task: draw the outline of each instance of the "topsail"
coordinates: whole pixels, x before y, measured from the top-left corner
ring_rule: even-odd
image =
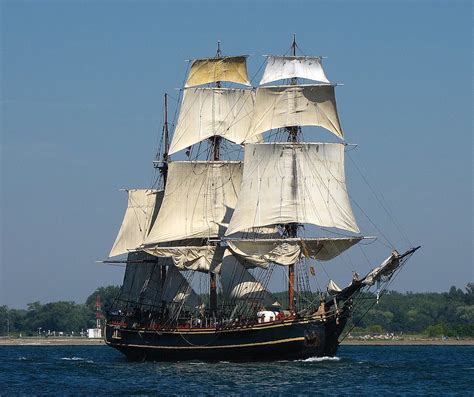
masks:
[[[344,138],[337,111],[334,87],[330,85],[289,85],[285,86],[260,86],[257,91],[251,129],[247,135],[247,143],[253,137],[269,130],[285,127],[300,126],[317,126],[325,128],[340,138]]]
[[[301,78],[326,83],[330,83],[326,76],[321,63],[321,57],[295,56],[268,56],[266,66],[260,85],[275,81],[296,78]]]
[[[191,67],[185,87],[189,87],[223,81],[227,81],[246,85],[250,85],[247,74],[246,61],[246,56],[234,56],[232,57],[223,57],[199,59],[193,60],[191,64]]]
[[[252,119],[255,93],[251,90],[220,88],[191,88],[184,90],[180,113],[169,151],[172,154],[213,136],[221,136],[232,142],[240,144],[246,139]],[[249,139],[254,142],[258,141],[258,136]]]

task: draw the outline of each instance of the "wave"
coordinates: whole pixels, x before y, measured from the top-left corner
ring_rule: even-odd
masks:
[[[341,358],[333,356],[335,357],[322,356],[324,357],[311,357],[306,359],[298,360],[296,361],[307,362],[314,362],[333,361],[340,361],[340,359]]]
[[[63,357],[59,360],[69,361],[80,362],[90,363],[94,363],[94,361],[85,358],[73,356],[74,357]]]

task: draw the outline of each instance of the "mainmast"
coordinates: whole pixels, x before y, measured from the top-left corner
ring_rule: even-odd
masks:
[[[345,182],[344,163],[344,146],[339,143],[309,142],[301,143],[301,127],[306,126],[322,127],[342,139],[344,135],[340,124],[336,106],[335,87],[328,79],[323,69],[321,56],[297,56],[297,42],[294,34],[289,55],[266,55],[267,60],[265,69],[256,92],[251,125],[246,138],[243,175],[237,202],[225,234],[228,236],[254,228],[282,225],[284,232],[283,239],[270,239],[274,242],[254,240],[252,244],[244,243],[237,251],[242,251],[246,260],[252,256],[252,249],[259,260],[275,263],[288,267],[288,309],[295,312],[295,267],[302,257],[313,257],[323,261],[341,254],[348,244],[353,245],[356,241],[348,237],[336,241],[335,237],[323,238],[298,237],[298,228],[302,223],[360,233],[352,211]],[[301,251],[290,259],[276,258],[273,244],[301,244]],[[249,138],[258,137],[267,131],[276,130],[287,132],[286,142],[248,142]],[[269,252],[267,259],[261,257],[267,243]],[[311,253],[308,247],[313,244],[320,247]],[[302,84],[300,79],[310,80],[312,83]]]
[[[295,310],[295,290],[294,286],[295,282],[295,265],[289,265],[288,268],[288,309],[291,311]],[[291,126],[287,127],[288,135],[288,141],[294,143],[298,141],[299,126]],[[290,223],[285,225],[285,227],[288,237],[293,238],[297,237],[298,223]],[[294,33],[291,49],[292,47],[292,56],[296,56],[296,50],[297,46],[296,41],[296,36]],[[295,77],[291,79],[291,85],[297,85],[297,78]]]
[[[213,272],[209,272],[209,280],[210,284],[209,295],[209,305],[211,316],[216,314],[217,310],[217,275]],[[220,145],[221,137],[217,134],[210,138],[210,144],[212,151],[212,160],[217,162],[220,158]],[[220,41],[218,41],[217,44],[216,58],[220,58],[222,55],[220,47]],[[215,85],[219,89],[221,86],[221,82],[216,80]]]
[[[291,142],[297,142],[298,138],[299,126],[291,126],[286,128],[289,134],[288,140]],[[292,56],[296,56],[296,50],[297,46],[296,41],[296,36],[297,35],[293,34],[293,40],[291,48],[292,48]],[[291,77],[291,81],[290,85],[297,85],[298,81],[296,77],[292,78]]]

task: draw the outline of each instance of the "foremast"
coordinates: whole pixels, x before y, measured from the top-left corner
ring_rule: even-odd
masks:
[[[209,300],[208,313],[210,318],[217,319],[217,275],[220,271],[224,250],[220,243],[225,231],[225,223],[234,207],[240,185],[242,170],[242,162],[225,160],[221,156],[222,137],[233,143],[241,144],[245,138],[250,125],[254,99],[253,90],[230,87],[223,87],[221,82],[226,81],[249,86],[246,65],[246,56],[223,56],[218,42],[216,57],[192,60],[183,93],[178,119],[171,143],[169,153],[174,153],[187,148],[188,158],[194,149],[199,149],[200,142],[207,140],[208,144],[207,157],[203,160],[199,160],[199,151],[192,160],[170,162],[169,179],[162,206],[155,222],[143,246],[143,250],[157,257],[170,258],[178,269],[183,270],[187,269],[209,274]]]
[[[162,161],[159,167],[159,169],[163,182],[163,190],[165,190],[168,176],[168,164],[170,160],[169,151],[169,134],[168,111],[168,96],[166,92],[164,95],[164,118],[162,135],[163,139],[163,146]],[[164,289],[166,280],[167,272],[167,267],[167,265],[160,266],[160,285],[162,292]],[[163,305],[166,303],[162,300]]]

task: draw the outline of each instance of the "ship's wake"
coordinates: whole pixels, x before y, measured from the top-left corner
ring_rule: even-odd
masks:
[[[325,356],[321,357],[312,357],[305,359],[297,360],[295,361],[306,362],[315,362],[334,361],[340,361],[340,358],[338,357],[334,357]]]

